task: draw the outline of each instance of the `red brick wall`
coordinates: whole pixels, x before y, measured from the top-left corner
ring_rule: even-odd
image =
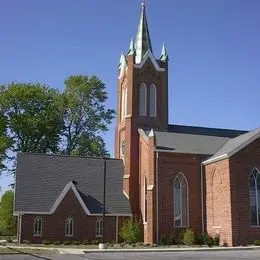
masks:
[[[144,184],[145,178],[147,185],[147,222],[143,224],[144,234],[144,243],[157,243],[157,238],[156,233],[157,235],[156,224],[156,187],[155,164],[154,141],[154,137],[150,137],[146,139],[140,136],[140,182],[140,202],[142,215],[142,219],[144,219],[144,196],[145,188]]]
[[[222,245],[225,241],[228,245],[232,245],[232,235],[231,202],[230,183],[229,164],[229,160],[227,159],[219,162],[213,163],[205,167],[205,173],[206,195],[206,229],[208,233],[213,236],[219,233],[220,237],[220,242]]]
[[[123,76],[118,80],[117,91],[117,119],[115,131],[115,157],[120,159],[120,144],[123,138],[127,140],[125,160],[125,172],[124,185],[124,190],[129,196],[131,209],[134,214],[140,214],[140,200],[139,202],[140,195],[139,178],[140,180],[139,171],[139,139],[138,128],[151,128],[164,130],[168,128],[168,64],[159,62],[161,66],[166,68],[165,72],[157,72],[153,66],[152,62],[148,59],[145,65],[140,69],[134,68],[134,55],[127,55],[127,63],[128,69],[125,71]],[[155,84],[157,88],[157,117],[155,118],[146,116],[139,117],[139,92],[140,86],[143,82],[147,84],[147,88],[152,84]],[[127,88],[127,118],[122,121],[120,118],[121,110],[122,88],[124,84]],[[149,98],[147,98],[147,109],[149,106]],[[149,93],[149,87],[147,89],[148,95]]]
[[[251,224],[250,199],[249,194],[249,180],[251,171],[255,167],[260,169],[260,138],[259,138],[253,142],[233,156],[230,160],[231,187],[232,201],[232,218],[233,240],[233,244],[236,245],[252,244],[255,239],[260,239],[260,227],[252,227]]]
[[[87,216],[79,203],[72,190],[70,190],[65,197],[56,210],[52,215],[22,215],[21,241],[28,240],[34,243],[41,243],[45,239],[52,241],[77,240],[83,241],[84,240],[90,240],[101,239],[96,237],[96,219],[99,217],[93,216]],[[116,241],[116,216],[107,216],[105,220],[105,241]],[[43,220],[42,237],[33,236],[33,226],[34,220],[36,216],[40,216]],[[67,217],[72,217],[74,221],[74,236],[70,238],[65,237],[65,221]],[[122,224],[124,217],[119,217],[119,229]]]
[[[188,195],[189,207],[189,226],[197,233],[201,233],[202,228],[201,221],[201,188],[200,165],[203,156],[199,156],[186,154],[168,153],[161,153],[160,151],[158,159],[159,204],[159,238],[164,234],[168,234],[172,232],[178,233],[181,228],[174,227],[174,218],[173,195],[173,185],[175,177],[181,172],[184,174],[188,182],[189,196]]]

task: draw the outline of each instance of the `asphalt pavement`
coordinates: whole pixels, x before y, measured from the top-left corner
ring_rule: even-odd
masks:
[[[123,252],[111,253],[88,253],[84,255],[61,255],[41,256],[19,255],[0,255],[0,260],[85,260],[134,260],[190,260],[194,259],[207,260],[221,260],[219,259],[228,260],[260,260],[260,250],[231,250],[233,251],[208,252],[204,251],[204,252],[149,252],[140,253],[138,252],[132,253]]]

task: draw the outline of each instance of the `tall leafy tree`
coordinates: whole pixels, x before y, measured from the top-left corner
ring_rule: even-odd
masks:
[[[16,232],[16,219],[13,215],[13,200],[14,194],[12,190],[7,190],[3,195],[0,202],[0,233],[3,235],[14,235]]]
[[[60,139],[60,134],[63,128],[63,120],[59,101],[60,97],[58,92],[53,89],[38,84],[24,83],[26,84],[17,83],[13,83],[9,85],[2,86],[0,92],[0,113],[1,119],[0,123],[4,134],[1,142],[4,150],[8,149],[9,153],[14,154],[18,151],[25,152],[41,152],[45,153],[50,152],[57,152]]]
[[[115,111],[110,109],[106,109],[105,103],[108,98],[104,83],[100,79],[95,76],[77,75],[68,77],[65,81],[65,87],[63,95],[64,118],[65,130],[62,135],[63,145],[63,152],[66,154],[71,154],[93,156],[102,156],[107,154],[104,141],[100,135],[108,131],[108,124],[110,124],[115,115]]]

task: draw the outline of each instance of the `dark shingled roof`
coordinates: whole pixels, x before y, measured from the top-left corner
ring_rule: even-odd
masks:
[[[258,137],[260,136],[260,128],[258,128],[254,130],[232,139],[228,140],[225,145],[220,149],[210,158],[205,162],[212,161],[222,156],[226,155],[228,156],[234,152],[232,151],[236,151],[239,150],[240,147],[244,147],[244,144],[247,144],[254,140]]]
[[[55,202],[67,184],[74,181],[76,188],[91,214],[98,214],[102,213],[103,197],[103,159],[99,158],[94,158],[52,155],[24,153],[19,153],[17,161],[15,195],[15,212],[49,212]],[[106,190],[106,212],[109,214],[123,214],[127,215],[131,213],[128,200],[123,193],[123,178],[124,166],[122,160],[109,159],[107,162],[107,173],[106,177],[107,181]]]
[[[245,133],[249,131],[239,130],[223,129],[194,126],[176,125],[170,125],[172,124],[168,125],[168,132],[176,133],[187,134],[198,135],[223,137],[232,138],[236,137]]]
[[[181,153],[197,154],[206,155],[213,155],[221,148],[225,145],[227,141],[240,135],[247,133],[247,131],[212,128],[194,126],[174,125],[168,125],[168,132],[154,131],[156,144],[156,149],[167,150],[172,152]],[[146,134],[149,135],[149,131],[146,131]]]

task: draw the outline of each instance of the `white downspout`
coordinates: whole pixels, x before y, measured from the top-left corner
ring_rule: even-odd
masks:
[[[19,214],[18,217],[18,242],[19,246],[21,243],[21,239],[22,225],[22,214]]]
[[[205,231],[204,228],[204,189],[203,174],[203,165],[201,161],[200,177],[201,177],[201,217],[202,229],[202,233],[203,235]]]
[[[158,177],[158,154],[159,154],[157,150],[156,153],[156,212],[157,216],[156,217],[157,233],[156,235],[157,245],[159,244],[159,197],[158,190],[159,192]]]

